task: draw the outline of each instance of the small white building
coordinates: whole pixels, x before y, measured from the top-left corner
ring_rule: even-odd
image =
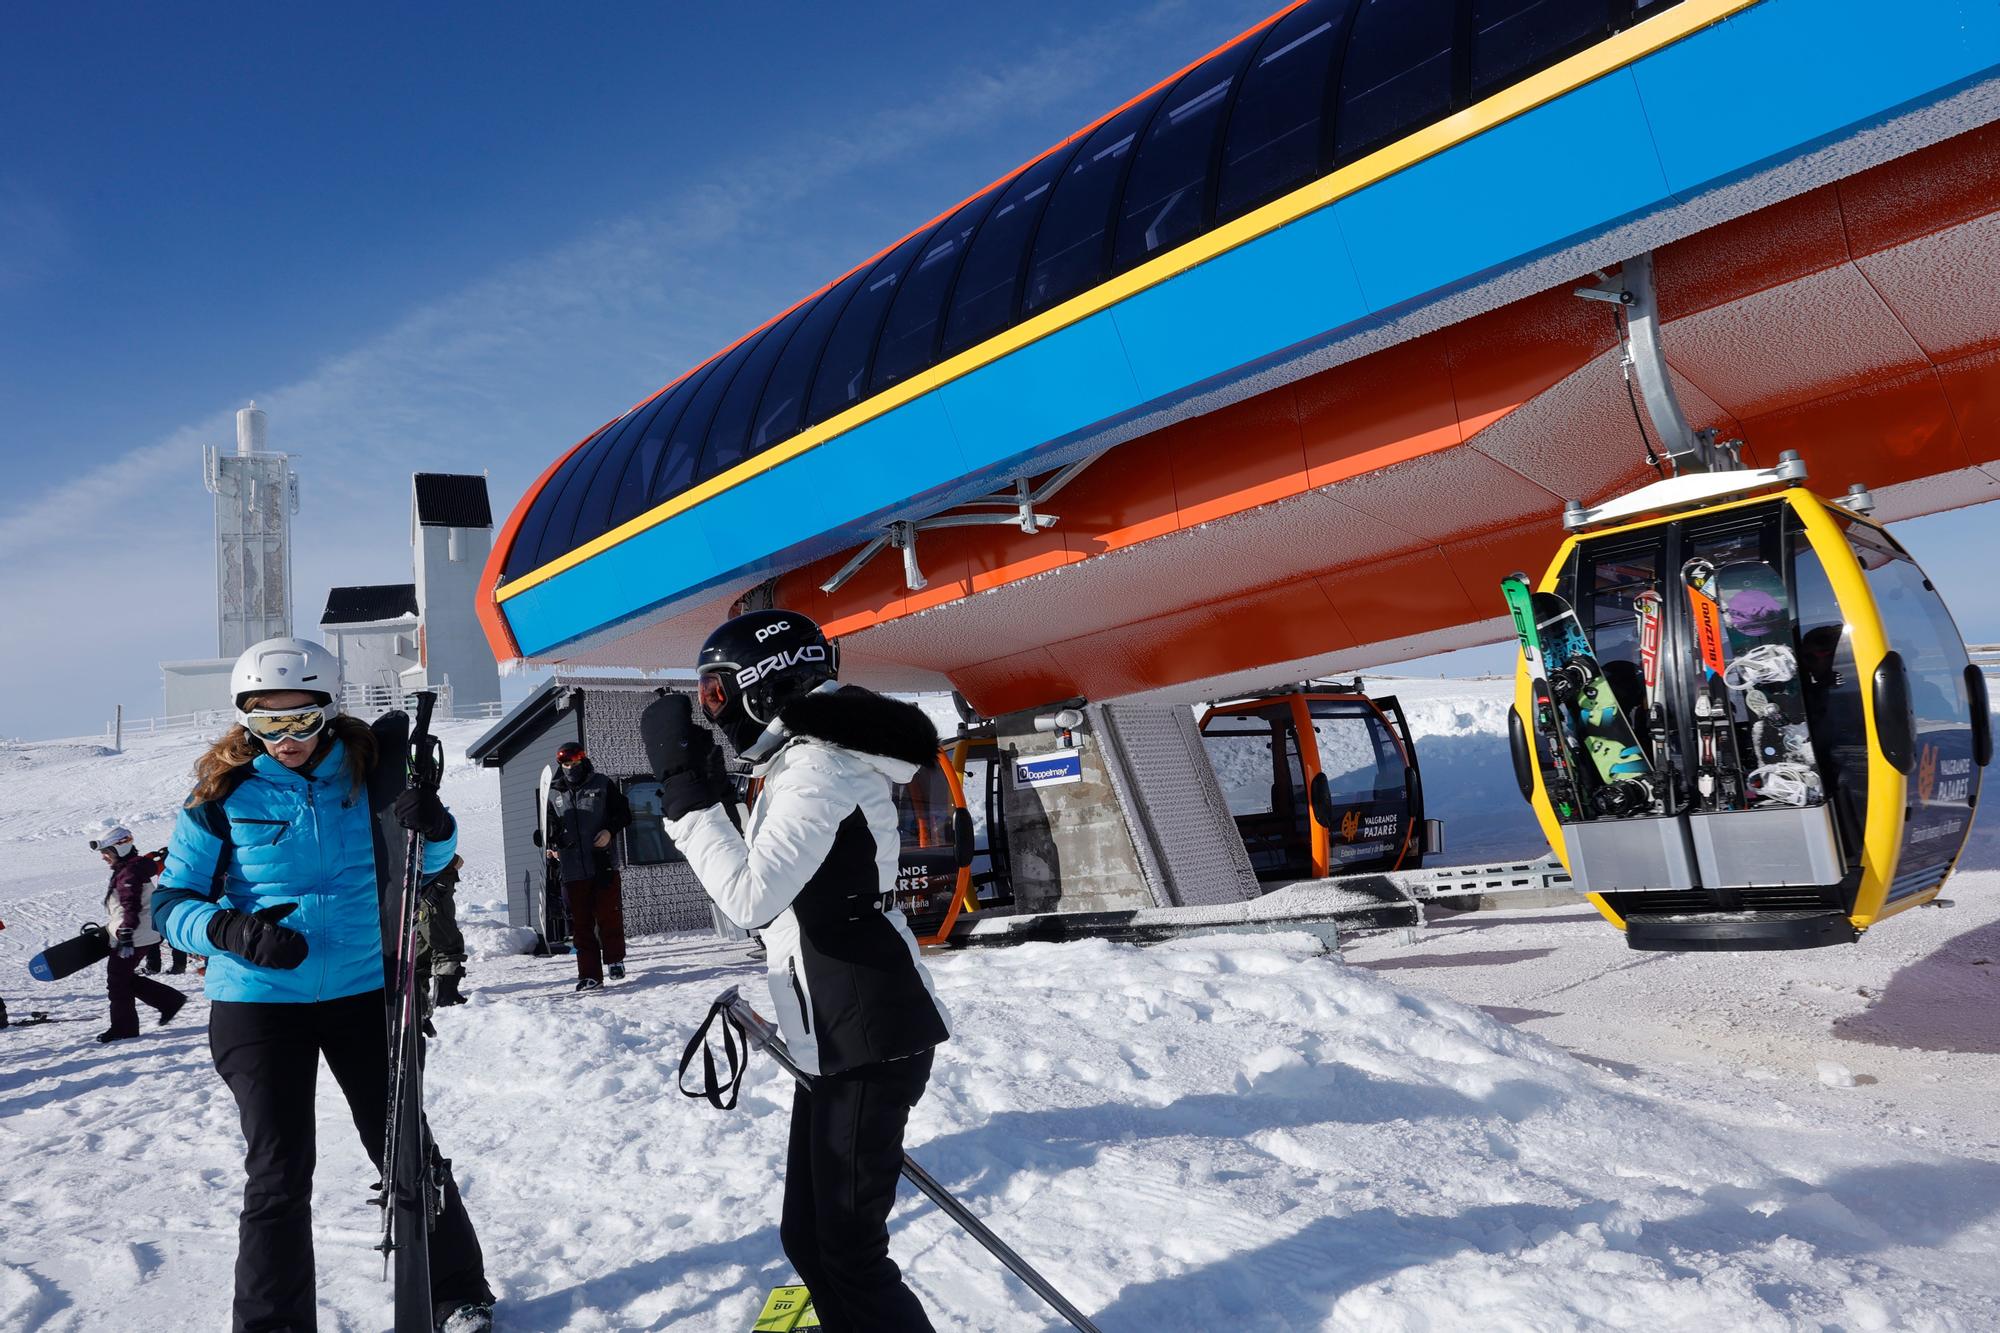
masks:
[[[322,639],[340,660],[350,706],[358,708],[400,707],[404,691],[421,686],[410,677],[420,670],[421,628],[416,584],[340,586],[331,589],[320,623]]]
[[[421,622],[417,676],[405,678],[410,688],[448,688],[454,707],[497,702],[501,698],[498,666],[477,617],[478,584],[492,544],[492,515],[484,475],[416,473],[412,483],[412,535],[417,614]]]

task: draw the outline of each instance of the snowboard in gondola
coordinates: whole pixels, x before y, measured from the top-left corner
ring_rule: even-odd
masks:
[[[1528,671],[1533,713],[1528,720],[1548,797],[1559,821],[1570,822],[1581,815],[1571,746],[1550,691],[1532,609],[1532,590],[1524,574],[1514,574],[1501,582]]]
[[[1533,593],[1531,607],[1550,690],[1557,704],[1572,710],[1582,749],[1599,781],[1593,802],[1599,814],[1623,817],[1645,813],[1654,805],[1658,779],[1595,657],[1586,631],[1568,602],[1556,594]]]
[[[29,973],[39,981],[50,982],[67,977],[107,958],[111,952],[110,935],[102,925],[92,923],[84,926],[78,934],[70,939],[48,947],[29,962]]]
[[[1697,793],[1705,808],[1722,811],[1737,810],[1746,805],[1744,772],[1732,702],[1723,677],[1728,664],[1727,636],[1714,584],[1714,565],[1699,559],[1688,562],[1681,571],[1700,660],[1700,677],[1694,685],[1693,716],[1697,745],[1695,772]]]

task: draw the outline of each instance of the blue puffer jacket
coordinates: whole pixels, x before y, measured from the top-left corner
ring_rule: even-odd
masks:
[[[368,790],[351,784],[343,743],[335,738],[310,775],[289,769],[268,754],[257,756],[242,784],[217,803],[180,812],[153,904],[158,927],[176,949],[210,956],[204,987],[210,1000],[293,1003],[338,999],[384,986],[382,899],[378,886],[389,871],[378,863],[375,810]],[[230,953],[218,953],[206,934],[210,920],[224,907],[250,912],[281,903],[300,904],[281,924],[305,934],[310,952],[296,970],[261,969]],[[456,829],[446,840],[425,844],[424,873],[432,876],[450,864],[457,842]]]

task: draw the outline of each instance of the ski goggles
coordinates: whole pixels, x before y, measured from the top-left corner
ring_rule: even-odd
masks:
[[[719,672],[707,671],[699,677],[697,693],[699,703],[708,717],[712,720],[722,715],[728,704],[727,688]]]
[[[327,724],[328,716],[325,707],[315,706],[302,709],[284,710],[256,710],[240,714],[241,723],[251,734],[261,740],[274,743],[286,740],[307,740],[319,734]]]

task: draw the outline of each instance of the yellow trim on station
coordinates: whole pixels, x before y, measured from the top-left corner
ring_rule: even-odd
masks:
[[[1514,85],[1239,218],[1208,231],[1142,265],[1004,331],[981,344],[911,377],[679,494],[647,512],[494,589],[494,601],[503,603],[623,542],[871,420],[1141,292],[1237,248],[1749,8],[1761,0],[1686,0],[1675,6]]]

